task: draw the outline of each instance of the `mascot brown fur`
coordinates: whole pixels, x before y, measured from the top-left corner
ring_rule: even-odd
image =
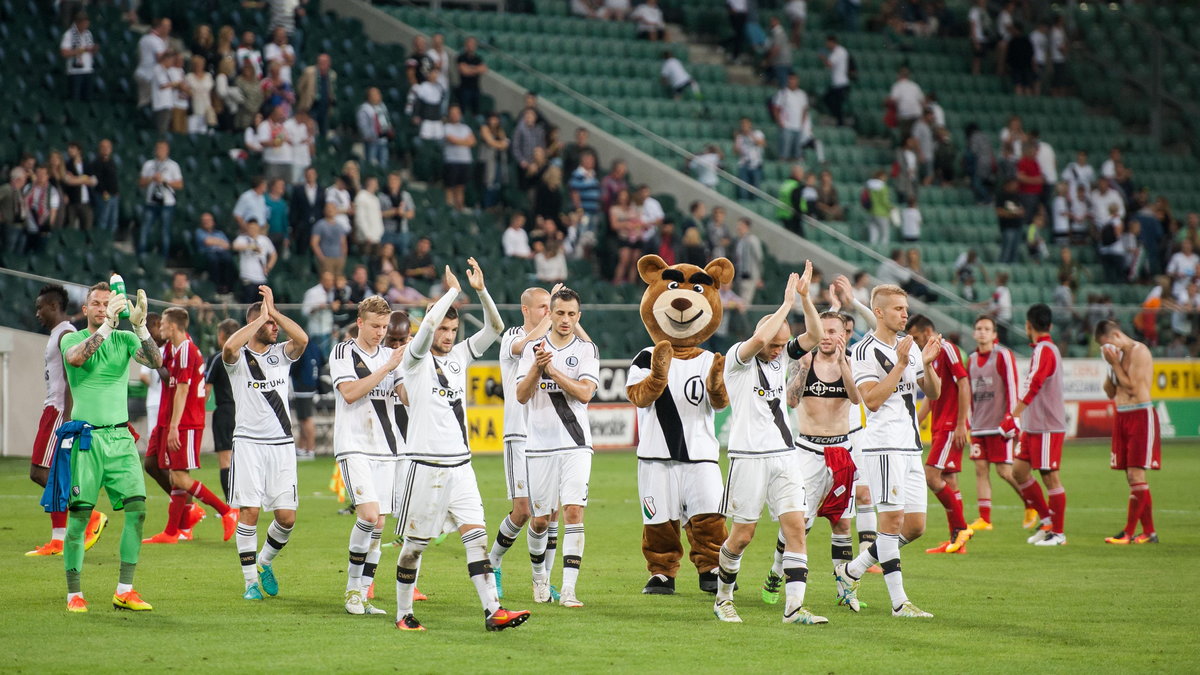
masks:
[[[641,409],[650,409],[667,391],[673,362],[681,369],[680,361],[711,358],[711,364],[703,377],[708,406],[705,418],[710,429],[713,423],[712,410],[725,408],[729,403],[723,380],[724,356],[703,349],[698,346],[711,337],[721,323],[723,311],[718,289],[732,283],[735,269],[729,260],[719,257],[702,268],[689,264],[668,265],[658,255],[646,255],[637,262],[640,276],[648,285],[640,304],[641,319],[654,344],[652,351],[644,350],[634,362],[634,368],[649,372],[643,379],[627,386],[628,399]],[[652,577],[643,592],[661,594],[674,593],[674,580],[683,554],[679,519],[644,525],[642,547]],[[724,514],[713,512],[692,514],[683,527],[690,544],[690,559],[701,575],[701,589],[715,593],[719,550],[727,535]],[[656,455],[656,448],[648,448],[648,454],[660,463],[680,464],[673,450],[669,457]],[[646,457],[643,445],[655,442],[643,438],[639,443],[639,466]],[[715,469],[715,437],[711,446],[712,460],[689,460],[711,462]],[[719,469],[714,470],[718,493],[721,480]],[[653,507],[647,508],[643,494],[643,506],[648,516]],[[680,399],[682,393],[672,389],[671,394]],[[690,495],[680,495],[685,504]]]

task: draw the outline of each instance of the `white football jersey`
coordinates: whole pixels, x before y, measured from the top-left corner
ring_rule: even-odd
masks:
[[[743,343],[739,342],[730,347],[725,360],[724,377],[731,408],[731,427],[728,448],[729,457],[757,457],[783,454],[794,450],[794,436],[789,417],[786,412],[786,375],[790,359],[783,351],[777,359],[764,363],[753,354],[745,364],[738,359],[738,351]]]
[[[334,444],[335,457],[341,457],[360,454],[371,455],[373,459],[398,459],[404,454],[403,441],[396,426],[393,404],[397,368],[392,370],[367,395],[350,404],[339,392],[335,397]],[[329,357],[331,379],[335,390],[344,383],[367,377],[387,363],[394,350],[379,345],[373,354],[360,349],[355,340],[348,340],[334,346]]]
[[[269,445],[279,445],[293,442],[288,395],[291,365],[294,361],[286,352],[287,343],[272,344],[263,354],[256,353],[244,346],[236,363],[232,364],[225,363],[235,402],[235,423],[234,438]]]
[[[908,363],[896,388],[877,411],[867,410],[867,425],[856,438],[856,447],[865,453],[900,454],[920,454],[922,449],[916,410],[916,397],[919,379],[925,375],[919,347],[914,344],[908,355]],[[856,386],[861,386],[865,383],[883,381],[898,359],[895,348],[884,343],[871,333],[853,347],[851,366]]]
[[[524,339],[526,334],[523,326],[515,326],[508,329],[501,337],[499,358],[504,398],[504,441],[525,439],[527,432],[527,407],[519,402],[516,395],[516,380],[521,356],[512,354],[512,345]]]
[[[431,352],[419,359],[412,357],[413,350],[407,350],[401,364],[401,373],[404,379],[409,402],[409,430],[406,441],[408,459],[437,464],[456,464],[470,460],[470,451],[466,424],[465,405],[466,369],[479,356],[471,352],[469,339],[458,343],[446,356],[436,356]]]
[[[64,321],[52,328],[44,353],[44,377],[46,388],[46,394],[43,407],[53,407],[62,411],[65,407],[65,396],[67,385],[64,366],[64,356],[59,346],[61,335],[77,330],[71,323]]]
[[[719,458],[719,447],[714,428],[715,412],[706,390],[705,382],[714,359],[713,352],[702,351],[700,355],[686,360],[673,358],[668,373],[668,385],[660,398],[647,408],[638,408],[638,458],[672,460],[687,462],[717,462]],[[631,364],[627,379],[627,386],[634,385],[649,377],[653,348],[649,347],[640,351]]]
[[[532,397],[525,406],[528,411],[528,435],[525,451],[528,455],[543,454],[561,450],[592,449],[592,443],[587,404],[567,395],[551,377],[543,375]],[[537,353],[535,345],[553,353],[552,363],[555,369],[567,377],[576,380],[589,380],[599,385],[599,366],[598,351],[593,343],[575,337],[565,346],[557,349],[546,339],[527,345],[518,366],[516,382],[521,382],[534,366]]]

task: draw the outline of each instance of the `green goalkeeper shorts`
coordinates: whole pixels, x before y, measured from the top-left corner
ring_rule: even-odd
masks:
[[[146,493],[141,459],[129,429],[123,425],[119,427],[92,430],[90,450],[80,450],[79,438],[75,441],[71,455],[71,487],[68,508],[72,510],[95,507],[99,496],[100,488],[104,488],[114,509],[121,510],[126,500],[137,497],[145,499]]]

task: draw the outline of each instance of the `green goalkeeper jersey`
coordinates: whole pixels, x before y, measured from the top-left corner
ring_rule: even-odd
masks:
[[[114,331],[81,367],[73,367],[68,362],[64,364],[73,404],[71,414],[72,419],[85,421],[95,426],[108,426],[128,422],[128,408],[127,395],[130,358],[141,348],[140,342],[131,331]],[[59,345],[64,356],[72,346],[86,341],[93,334],[88,329],[64,335]]]

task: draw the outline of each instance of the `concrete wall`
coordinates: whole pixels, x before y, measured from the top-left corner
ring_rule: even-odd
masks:
[[[30,457],[42,410],[45,392],[43,368],[43,355],[48,336],[0,327],[0,343],[7,343],[11,340],[12,350],[7,356],[7,395],[0,389],[0,410],[7,409],[8,429],[0,429],[0,456]]]

